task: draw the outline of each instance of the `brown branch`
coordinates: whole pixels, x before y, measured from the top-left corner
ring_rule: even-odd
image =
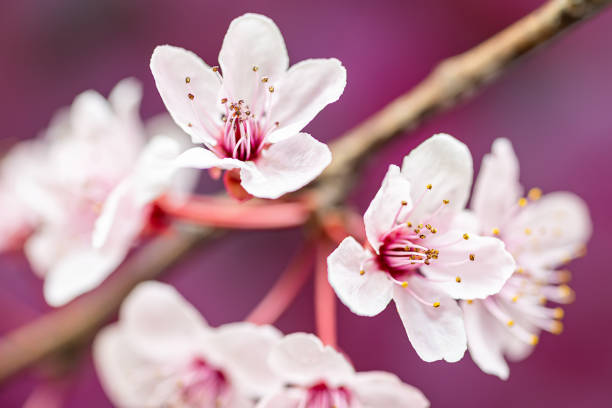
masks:
[[[363,160],[377,148],[402,131],[414,128],[425,118],[456,103],[498,75],[511,63],[527,52],[557,36],[571,26],[602,10],[611,0],[552,0],[495,36],[469,51],[444,61],[421,83],[333,143],[334,161],[310,190],[314,193],[318,209],[324,209],[342,202],[354,179],[355,171]],[[59,352],[87,337],[108,319],[134,285],[143,280],[154,278],[178,260],[200,241],[213,235],[213,230],[203,230],[199,232],[183,231],[175,237],[160,237],[144,248],[122,266],[115,276],[97,290],[16,330],[0,339],[0,381],[52,354]]]

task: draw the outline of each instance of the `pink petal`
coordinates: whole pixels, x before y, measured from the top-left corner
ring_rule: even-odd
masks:
[[[374,262],[367,262],[364,266],[364,261],[372,257],[371,253],[363,248],[353,237],[346,237],[339,246],[328,258],[328,278],[337,295],[346,306],[350,308],[353,313],[364,316],[374,316],[383,311],[391,300],[393,284],[385,272],[378,270]],[[362,267],[365,273],[361,274]]]
[[[231,372],[234,385],[244,393],[254,397],[260,397],[278,389],[282,386],[281,379],[272,372],[267,363],[270,351],[278,344],[282,337],[281,332],[271,326],[258,326],[250,323],[240,322],[221,326],[212,333],[210,340],[216,351],[218,357],[222,357],[227,370]]]
[[[513,257],[505,248],[503,241],[492,237],[484,237],[468,233],[469,239],[462,239],[463,230],[454,230],[438,237],[431,244],[434,249],[437,243],[451,242],[459,240],[455,245],[440,248],[438,259],[432,260],[429,266],[423,265],[421,270],[425,276],[434,280],[443,281],[434,283],[450,296],[457,299],[465,299],[484,298],[490,295],[498,293],[516,269],[516,265]],[[470,260],[470,255],[474,255],[474,261]]]
[[[346,70],[338,59],[311,59],[300,62],[292,66],[280,82],[275,84],[275,92],[272,97],[271,122],[280,122],[279,128],[269,135],[270,142],[276,142],[292,136],[301,131],[325,106],[338,100],[346,85]]]
[[[408,288],[402,288],[399,284],[395,286],[393,296],[398,312],[403,323],[409,339],[418,355],[426,362],[430,362],[443,359],[449,362],[455,362],[461,359],[466,349],[466,337],[463,324],[462,312],[456,301],[422,278],[414,276],[408,279]],[[410,293],[408,289],[416,293],[426,304],[421,303]],[[433,307],[434,302],[439,302],[439,307]]]
[[[231,23],[225,36],[219,56],[219,60],[224,80],[224,91],[229,94],[223,95],[234,101],[242,100],[251,101],[256,86],[260,86],[257,78],[264,77],[270,77],[270,84],[274,85],[275,81],[279,80],[288,68],[289,60],[284,40],[276,24],[270,19],[262,15],[249,13],[235,19]],[[257,72],[252,71],[254,66],[258,68]]]
[[[271,394],[261,400],[256,406],[256,408],[301,408],[303,403],[307,399],[306,391],[302,389],[292,388],[285,388],[287,389],[279,390],[277,393]]]
[[[354,381],[351,385],[351,390],[357,394],[361,408],[402,408],[406,407],[415,408],[427,408],[430,404],[421,391],[414,387],[404,383],[396,376],[388,372],[373,371],[357,373]]]
[[[404,176],[400,174],[400,170],[398,166],[390,165],[381,186],[364,215],[364,221],[368,240],[376,251],[382,243],[380,238],[390,230],[395,224],[395,220],[400,210],[404,214],[412,209],[412,204],[410,193],[410,184]],[[402,205],[404,201],[407,205]]]
[[[409,219],[414,223],[420,223],[429,215],[435,212],[442,204],[443,200],[449,200],[450,202],[447,209],[462,210],[467,202],[471,186],[473,174],[472,157],[467,147],[461,142],[447,134],[437,134],[428,139],[413,150],[404,159],[402,166],[402,173],[409,181],[411,185],[411,195],[415,208]],[[417,200],[423,195],[422,201],[417,204]],[[426,189],[431,184],[431,190]]]
[[[124,301],[120,311],[120,324],[128,342],[132,348],[154,360],[161,361],[190,355],[198,345],[198,340],[207,330],[206,322],[196,309],[190,304],[170,285],[152,281],[139,284]]]
[[[344,357],[330,346],[324,346],[316,336],[304,333],[295,333],[286,336],[272,351],[268,360],[271,367],[276,373],[288,383],[299,385],[308,386],[320,381],[326,381],[329,385],[334,386],[345,383],[353,377],[354,369]]]
[[[517,204],[519,198],[522,193],[522,188],[519,182],[519,164],[509,140],[501,138],[495,140],[492,146],[491,153],[484,156],[478,177],[475,183],[471,206],[478,218],[483,231],[489,233],[492,229],[501,227],[510,209]]]
[[[166,45],[156,47],[152,56],[150,66],[159,92],[170,114],[174,120],[185,132],[191,136],[194,143],[204,143],[215,144],[217,135],[215,133],[219,128],[221,115],[223,111],[220,97],[221,83],[211,68],[207,65],[195,54],[182,48]],[[193,95],[193,99],[190,98],[189,94]]]
[[[261,158],[257,161],[255,167],[243,167],[240,173],[242,185],[246,191],[256,197],[274,199],[279,197],[286,193],[295,191],[306,185],[316,178],[331,162],[331,153],[328,147],[305,133],[299,133],[287,139],[272,145],[262,152]]]
[[[549,268],[558,266],[576,255],[587,242],[592,233],[592,223],[586,203],[575,194],[567,192],[557,192],[544,195],[539,201],[528,203],[518,217],[510,222],[502,234],[509,247],[518,254],[518,263],[532,268],[545,267]]]

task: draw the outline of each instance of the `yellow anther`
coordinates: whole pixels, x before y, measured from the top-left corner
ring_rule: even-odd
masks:
[[[554,309],[554,313],[553,315],[555,319],[562,319],[564,316],[564,311],[561,307],[557,307]]]
[[[274,87],[272,86],[271,85],[268,89],[270,93],[273,93],[274,91]]]
[[[472,304],[473,302],[473,300],[469,299],[465,302],[467,302],[467,304]]]
[[[253,66],[252,68],[253,72],[257,72],[259,68],[257,67],[259,66]]]
[[[469,238],[469,235],[466,233],[463,234],[463,239],[466,240],[470,239]]]
[[[517,273],[522,274],[525,272],[523,268],[522,267],[518,267],[516,271]]]
[[[188,123],[187,125],[188,127],[192,127],[193,126],[192,123]]]
[[[558,321],[553,321],[551,328],[551,330],[550,330],[552,334],[558,335],[562,333],[564,327],[562,322]]]
[[[527,203],[527,199],[523,197],[522,197],[518,200],[518,204],[520,207],[524,207]]]
[[[185,80],[186,83],[190,83],[191,82],[191,78],[190,77],[186,77]]]
[[[535,201],[541,198],[542,194],[542,190],[539,188],[531,188],[528,193],[528,198],[533,201]]]
[[[222,104],[224,104],[229,100],[226,98],[222,98],[221,101]]]
[[[526,228],[524,231],[525,234],[527,235],[531,235],[532,232],[530,228]]]
[[[515,295],[512,299],[511,298],[512,302],[516,303],[518,301],[519,297],[519,295]]]
[[[364,275],[365,274],[365,270],[360,270],[359,274],[360,272],[360,275]]]
[[[469,257],[470,261],[475,261],[475,254],[469,254]]]
[[[404,288],[408,287],[408,282],[405,282],[405,281],[401,283],[401,286]]]
[[[510,327],[514,326],[514,322],[513,320],[509,320],[507,323],[507,326]]]
[[[406,200],[402,200],[401,203],[402,206],[406,206],[408,204]]]
[[[219,71],[219,67],[217,66],[213,66],[212,69],[213,72],[217,72]]]
[[[419,236],[420,239],[424,239],[427,237],[423,234],[422,234],[420,235]]]
[[[443,204],[447,205],[447,203],[448,205],[450,201],[445,199],[443,200]]]
[[[429,190],[433,189],[432,188],[432,184],[429,184],[425,187]]]
[[[539,303],[543,305],[546,304],[547,300],[547,298],[543,296],[541,298],[540,296]]]
[[[264,77],[260,80],[264,83],[267,83],[269,79],[270,78]]]
[[[412,227],[412,223],[411,222],[407,222],[406,224],[408,228]]]
[[[535,346],[536,345],[537,345],[539,341],[539,337],[536,335],[532,335],[530,339],[530,344]]]
[[[434,302],[433,305],[434,308],[438,308],[440,306],[440,302]]]
[[[437,229],[436,228],[432,228],[431,232],[434,234],[437,233]]]
[[[455,280],[456,280],[457,283],[460,283],[461,281],[461,277],[457,276]]]
[[[492,232],[495,235],[499,235],[500,233],[500,232],[499,228],[494,228],[493,227]]]
[[[194,99],[194,95],[190,93],[188,93],[188,97],[191,101],[192,100]]]

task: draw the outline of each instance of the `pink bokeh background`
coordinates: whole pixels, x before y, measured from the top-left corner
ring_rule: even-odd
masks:
[[[566,309],[565,332],[560,336],[544,334],[534,354],[524,362],[511,365],[511,377],[505,382],[481,372],[467,356],[457,364],[422,362],[413,351],[393,307],[374,318],[358,318],[339,303],[339,342],[359,370],[387,369],[424,391],[434,407],[563,407],[568,406],[603,407],[612,406],[612,307],[609,303],[612,277],[608,260],[612,239],[612,220],[609,209],[612,198],[612,77],[612,8],[525,59],[471,100],[429,121],[415,132],[396,138],[365,165],[362,181],[351,196],[351,203],[362,213],[374,194],[389,163],[399,163],[407,152],[431,134],[445,131],[468,143],[477,166],[495,138],[504,136],[512,141],[521,162],[521,179],[526,187],[538,186],[545,191],[572,190],[589,203],[595,228],[587,256],[570,264],[577,301]],[[47,125],[55,109],[69,104],[77,93],[91,88],[106,94],[122,77],[133,76],[144,82],[143,117],[165,111],[147,64],[154,46],[167,43],[191,49],[213,66],[229,21],[249,10],[273,17],[284,35],[292,63],[311,57],[338,57],[348,69],[348,86],[340,101],[325,109],[306,129],[320,140],[332,140],[419,82],[439,60],[474,46],[543,3],[539,1],[492,2],[485,0],[308,1],[296,2],[278,0],[229,2],[148,0],[27,0],[0,4],[0,85],[2,104],[0,111],[0,148],[4,150],[17,140],[33,137]],[[188,257],[162,278],[179,289],[214,325],[242,319],[268,289],[299,246],[303,235],[299,229],[273,232],[236,232]],[[47,311],[41,292],[41,284],[20,254],[0,255],[0,333],[4,333]],[[98,382],[88,353],[67,390],[65,407],[110,407]],[[283,332],[314,331],[311,284],[277,323]],[[20,407],[42,374],[32,370],[0,385],[0,407]],[[219,191],[223,186],[203,175],[200,192]]]

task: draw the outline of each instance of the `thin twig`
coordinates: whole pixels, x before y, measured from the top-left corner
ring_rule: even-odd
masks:
[[[349,131],[331,146],[335,159],[311,190],[316,194],[317,206],[323,210],[342,202],[354,181],[356,172],[362,161],[378,147],[402,131],[414,128],[425,118],[454,104],[497,76],[520,56],[564,32],[567,28],[602,10],[611,0],[552,0],[498,34],[469,51],[443,61],[424,81],[355,128]],[[95,331],[118,307],[131,288],[140,281],[154,278],[180,258],[200,240],[213,235],[212,229],[201,232],[183,232],[172,238],[160,237],[139,252],[122,266],[115,276],[97,290],[16,330],[0,339],[0,381],[54,353],[65,349]]]

